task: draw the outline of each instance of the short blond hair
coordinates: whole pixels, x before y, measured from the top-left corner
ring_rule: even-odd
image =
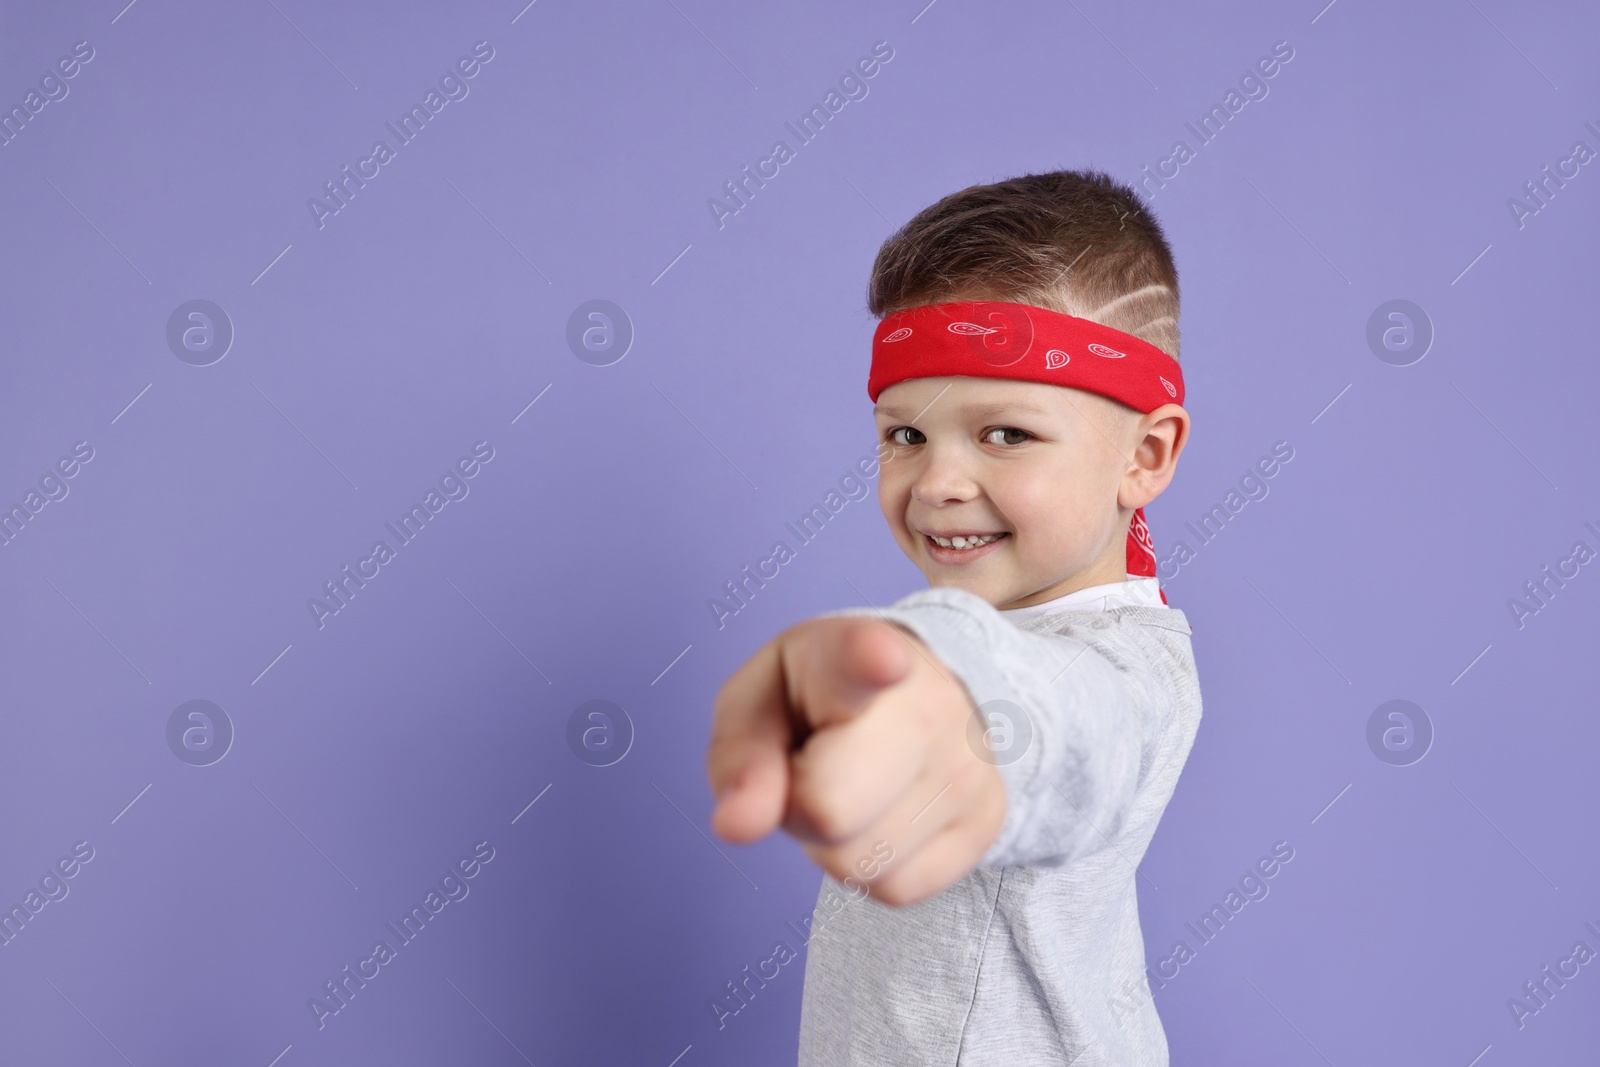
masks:
[[[914,306],[956,300],[1000,300],[1030,304],[1098,322],[1138,337],[1177,359],[1180,347],[1178,279],[1172,253],[1159,224],[1132,188],[1099,171],[1054,171],[969,187],[947,196],[916,214],[883,243],[874,261],[867,291],[867,309],[877,318]]]

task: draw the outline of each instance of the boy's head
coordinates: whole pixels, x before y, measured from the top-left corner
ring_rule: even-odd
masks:
[[[1147,413],[1093,391],[1042,382],[978,376],[911,377],[881,389],[874,413],[880,440],[888,446],[878,485],[880,505],[900,546],[934,586],[962,587],[1001,608],[1021,607],[1127,577],[1128,526],[1135,512],[1167,488],[1189,433],[1189,416],[1178,403],[1162,404]],[[930,304],[982,300],[1028,304],[1101,324],[1138,338],[1178,359],[1178,275],[1160,227],[1131,189],[1098,172],[1058,171],[963,189],[921,211],[885,242],[876,257],[868,290],[868,308],[877,318]],[[996,537],[973,548],[944,547],[951,535]]]

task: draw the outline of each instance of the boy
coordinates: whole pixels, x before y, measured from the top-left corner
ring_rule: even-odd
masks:
[[[1178,277],[1163,233],[1131,189],[1098,172],[1054,172],[961,190],[919,213],[880,248],[869,286],[869,310],[878,318],[869,384],[882,451],[878,498],[892,534],[931,586],[884,609],[849,609],[805,621],[781,633],[730,677],[717,697],[708,761],[718,836],[746,844],[782,825],[826,873],[809,934],[799,1049],[800,1066],[1167,1065],[1167,1044],[1145,980],[1135,873],[1194,741],[1202,709],[1186,618],[1161,593],[1143,508],[1169,485],[1190,429],[1178,364]]]

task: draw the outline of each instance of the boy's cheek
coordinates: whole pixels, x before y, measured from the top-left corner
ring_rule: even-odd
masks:
[[[898,532],[900,521],[896,514],[896,509],[894,505],[894,490],[891,482],[886,476],[879,480],[877,487],[877,497],[881,512],[892,531]]]

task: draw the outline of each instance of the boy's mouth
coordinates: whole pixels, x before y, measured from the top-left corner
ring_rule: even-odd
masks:
[[[948,536],[931,534],[924,532],[922,538],[930,558],[939,563],[967,563],[992,552],[995,546],[1010,536],[1009,532],[998,532],[988,533],[974,532],[952,533]]]

